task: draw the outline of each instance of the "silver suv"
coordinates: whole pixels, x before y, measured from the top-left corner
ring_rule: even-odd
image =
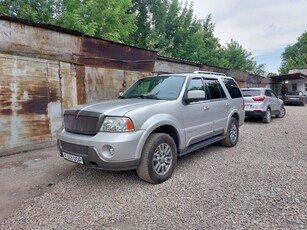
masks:
[[[273,91],[269,88],[243,88],[245,89],[241,89],[241,91],[243,95],[245,103],[245,113],[247,117],[261,117],[263,122],[268,124],[271,120],[272,115],[274,115],[279,118],[280,118],[284,117],[286,112],[283,101],[276,96]]]
[[[107,170],[125,170],[136,169],[140,178],[151,183],[160,183],[170,178],[174,170],[178,156],[182,156],[216,142],[230,147],[236,145],[239,135],[239,126],[243,124],[245,116],[243,98],[241,92],[233,78],[216,73],[199,71],[194,73],[184,74],[171,74],[148,77],[140,79],[117,99],[73,107],[64,112],[64,126],[58,132],[58,148],[61,154],[66,160],[96,168]]]

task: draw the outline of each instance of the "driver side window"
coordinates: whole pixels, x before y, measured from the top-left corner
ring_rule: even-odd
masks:
[[[195,78],[191,80],[187,89],[187,93],[193,97],[197,98],[199,100],[206,100],[207,98],[203,82],[201,78]]]

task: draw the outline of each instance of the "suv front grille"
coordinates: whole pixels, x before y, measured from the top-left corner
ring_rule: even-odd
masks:
[[[70,111],[65,111],[64,116],[64,126],[66,130],[66,131],[81,134],[93,135],[97,134],[103,121],[104,116],[101,113],[84,111],[72,110],[68,110]]]

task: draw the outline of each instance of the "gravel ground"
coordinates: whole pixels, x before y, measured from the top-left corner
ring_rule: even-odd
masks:
[[[248,119],[240,130],[240,138],[238,144],[232,148],[214,145],[202,149],[179,159],[177,167],[171,179],[159,185],[152,185],[140,180],[134,171],[122,172],[108,172],[90,169],[80,166],[76,166],[71,174],[61,181],[53,186],[51,190],[40,196],[25,201],[17,211],[0,225],[0,229],[136,229],[271,229],[307,229],[307,107],[286,106],[287,114],[283,119],[272,119],[271,124],[264,124],[258,119]]]

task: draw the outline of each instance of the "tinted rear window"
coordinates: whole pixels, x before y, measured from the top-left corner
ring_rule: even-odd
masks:
[[[229,78],[230,79],[226,78],[224,79],[224,83],[226,87],[229,92],[230,96],[233,98],[241,98],[242,96],[241,92],[238,86],[234,80]]]
[[[210,94],[211,99],[215,99],[226,98],[226,97],[225,93],[220,84],[218,81],[219,80],[211,79],[206,79],[205,81],[208,87]]]
[[[244,97],[250,97],[257,96],[261,95],[261,91],[259,90],[243,90],[241,91]]]

